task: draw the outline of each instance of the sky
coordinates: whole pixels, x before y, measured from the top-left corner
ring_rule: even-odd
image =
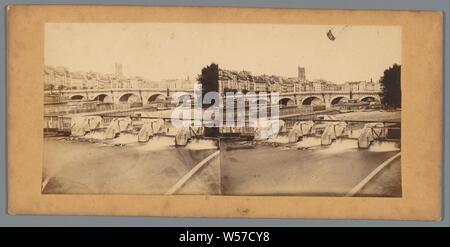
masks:
[[[44,64],[52,66],[66,66],[72,71],[82,70],[104,73],[114,73],[114,63],[122,63],[124,76],[140,76],[153,80],[184,78],[188,76],[193,80],[203,67],[213,62],[219,64],[219,68],[250,71],[253,75],[262,74],[297,77],[297,66],[305,67],[307,80],[323,79],[339,83],[372,79],[377,82],[384,70],[395,63],[401,64],[401,28],[397,26],[338,26],[283,24],[210,24],[186,23],[45,23]],[[330,28],[336,38],[333,42],[327,38],[326,34]]]

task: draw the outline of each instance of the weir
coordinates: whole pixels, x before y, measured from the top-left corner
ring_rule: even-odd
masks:
[[[131,118],[127,117],[123,117],[125,118],[114,118],[110,123],[106,130],[105,135],[105,139],[112,139],[116,137],[122,132],[130,129],[132,121],[131,122]]]
[[[204,132],[204,128],[200,127],[188,126],[190,127],[184,127],[178,128],[174,139],[176,147],[177,146],[185,146],[190,142],[193,137],[196,137],[203,136]]]
[[[321,136],[321,145],[329,145],[335,140],[340,137],[344,136],[347,128],[347,124],[344,122],[330,122],[329,124],[328,122]]]
[[[290,144],[301,142],[304,136],[317,138],[321,145],[327,146],[332,144],[336,139],[341,138],[356,139],[359,148],[368,148],[374,140],[383,140],[389,138],[399,141],[400,122],[396,121],[390,122],[382,122],[359,120],[338,119],[334,116],[342,113],[334,109],[317,111],[307,108],[285,107],[280,109],[280,114],[278,118],[270,119],[273,117],[258,119],[255,123],[246,120],[251,114],[256,115],[247,105],[243,109],[246,121],[235,126],[227,126],[225,120],[229,120],[227,115],[223,117],[224,126],[211,128],[190,126],[186,127],[175,127],[171,120],[173,110],[166,110],[158,111],[152,108],[145,107],[107,111],[75,114],[60,116],[45,116],[43,120],[47,120],[45,127],[54,131],[68,133],[72,136],[82,139],[97,140],[109,140],[117,138],[123,132],[136,137],[136,141],[142,143],[148,142],[154,135],[163,135],[173,137],[173,141],[176,146],[186,146],[193,138],[203,138],[208,139],[212,135],[207,135],[212,129],[216,129],[212,138],[242,139],[266,142],[276,142]],[[231,119],[236,124],[237,109],[233,113]],[[195,117],[190,113],[192,119],[184,119],[190,121]]]
[[[155,135],[161,134],[165,134],[166,133],[164,120],[160,119],[145,119],[141,128],[139,131],[138,136],[138,142],[148,142],[150,138],[154,136]]]
[[[378,122],[374,122],[358,120],[340,120],[336,119],[326,120],[320,119],[322,120],[299,121],[295,121],[291,128],[287,137],[287,143],[292,143],[302,142],[302,137],[306,136],[314,138],[320,138],[320,145],[325,146],[331,145],[336,140],[340,138],[355,140],[358,148],[367,149],[377,140],[382,141],[399,141],[400,123],[394,121]]]
[[[314,121],[301,121],[295,123],[288,135],[289,140],[287,141],[290,143],[294,143],[299,141],[302,137],[307,135],[311,135],[315,133],[314,125]]]
[[[331,145],[334,141],[340,138],[353,139],[357,142],[357,146],[364,149],[369,148],[373,141],[378,140],[387,140],[388,136],[388,132],[391,128],[397,132],[399,131],[398,123],[381,122],[330,120],[319,120],[297,121],[292,124],[283,120],[271,120],[267,119],[258,121],[255,127],[250,128],[236,127],[219,127],[219,132],[227,133],[236,132],[237,137],[243,135],[248,138],[258,141],[269,141],[282,138],[286,138],[286,143],[294,143],[301,142],[304,136],[320,139],[320,145],[325,146]],[[71,126],[70,132],[73,137],[102,140],[110,140],[118,137],[122,132],[126,132],[137,137],[137,142],[144,143],[149,141],[153,136],[160,135],[169,136],[173,137],[175,146],[185,146],[194,138],[207,138],[205,135],[205,128],[193,126],[183,127],[176,127],[171,125],[169,119],[155,117],[150,114],[138,113],[140,114],[122,117],[116,116],[78,116],[74,117],[70,120]],[[359,125],[364,124],[363,127],[355,128],[355,124]],[[293,127],[287,127],[289,123]],[[399,140],[394,138],[388,140]]]
[[[361,148],[369,148],[369,147],[374,140],[377,140],[382,139],[386,137],[385,125],[382,123],[368,123],[367,125],[366,123],[358,139],[358,147]]]

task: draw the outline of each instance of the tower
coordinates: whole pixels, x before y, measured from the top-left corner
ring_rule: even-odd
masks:
[[[122,78],[123,74],[122,64],[116,63],[115,66],[115,75],[120,78],[121,76]]]
[[[306,80],[305,72],[305,68],[303,67],[298,66],[298,79],[302,80]]]

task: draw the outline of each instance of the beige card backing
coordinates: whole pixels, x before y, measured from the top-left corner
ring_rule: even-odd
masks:
[[[320,10],[227,8],[216,8],[97,6],[18,5],[8,7],[8,34],[7,41],[8,75],[8,209],[10,214],[71,215],[168,216],[183,217],[233,217],[358,219],[441,220],[441,193],[443,73],[442,69],[443,39],[443,14],[438,12]],[[353,25],[390,25],[401,26],[402,32],[402,168],[402,180],[403,196],[399,198],[300,197],[284,196],[190,196],[75,195],[43,195],[40,190],[43,158],[43,141],[42,116],[43,108],[44,26],[45,22],[129,22],[249,23]]]

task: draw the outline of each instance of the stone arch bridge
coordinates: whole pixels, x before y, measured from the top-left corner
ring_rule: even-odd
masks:
[[[165,99],[169,96],[174,96],[178,97],[185,96],[193,97],[193,90],[184,90],[180,89],[176,90],[156,89],[89,89],[87,90],[63,90],[58,92],[72,100],[96,100],[100,102],[119,103],[124,103],[141,102],[145,105],[155,102],[159,99]],[[357,102],[366,101],[376,101],[380,102],[380,91],[356,91],[352,92],[336,91],[309,91],[305,92],[300,92],[284,93],[280,94],[279,99],[280,105],[284,106],[319,105],[324,105],[328,108],[340,102],[344,102],[350,100],[356,100]],[[48,90],[44,93],[50,93]]]
[[[304,92],[282,93],[280,96],[280,104],[285,106],[294,105],[324,105],[328,108],[341,102],[346,102],[352,100],[359,102],[364,102],[362,101],[370,102],[374,101],[381,102],[380,91],[356,91],[352,92],[338,91],[319,91],[315,92],[311,91],[309,92]]]
[[[57,92],[71,100],[93,100],[106,103],[113,103],[117,104],[122,103],[128,103],[141,102],[145,105],[146,104],[150,104],[157,101],[160,99],[165,100],[168,96],[172,96],[176,95],[177,97],[185,95],[193,95],[193,90],[181,90],[152,89],[124,89],[98,89],[76,90],[71,90],[53,91]],[[44,93],[50,93],[48,90]]]

